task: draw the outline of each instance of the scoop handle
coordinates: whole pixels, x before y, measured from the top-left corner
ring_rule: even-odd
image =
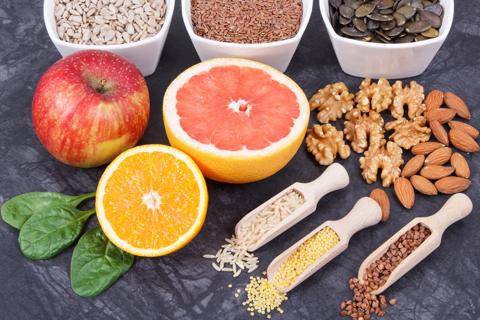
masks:
[[[433,229],[442,233],[451,225],[457,221],[462,219],[469,215],[472,210],[473,206],[471,199],[463,193],[457,193],[450,197],[440,210],[433,215],[426,218],[426,222],[428,226]]]
[[[345,187],[349,184],[349,177],[348,173],[345,168],[341,165],[337,163],[333,163],[316,179],[308,183],[301,184],[301,188],[304,195],[308,198],[312,197],[316,203],[325,195],[333,191],[341,189]]]
[[[364,198],[359,199],[352,209],[346,216],[339,220],[332,222],[335,224],[334,229],[340,233],[342,233],[348,237],[344,240],[349,240],[355,233],[367,227],[378,224],[381,219],[381,209],[377,202],[371,198],[367,197],[362,197]]]

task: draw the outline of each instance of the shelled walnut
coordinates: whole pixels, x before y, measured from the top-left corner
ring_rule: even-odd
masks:
[[[323,88],[318,90],[318,92],[314,94],[310,100],[310,110],[318,109],[319,110],[317,117],[320,123],[329,123],[330,121],[334,121],[342,117],[343,114],[353,109],[354,103],[353,99],[354,95],[350,93],[346,85],[342,82],[337,82],[339,83],[330,84]]]
[[[378,170],[381,170],[382,185],[386,187],[390,186],[400,175],[401,171],[400,167],[403,163],[402,154],[402,149],[394,142],[389,141],[385,144],[375,145],[371,145],[369,148],[359,160],[362,171],[362,175],[367,183],[374,183],[377,179]]]
[[[412,119],[422,115],[426,108],[425,104],[423,103],[424,99],[424,90],[423,86],[419,84],[415,81],[411,81],[409,86],[403,87],[403,83],[399,80],[394,83],[392,87],[394,96],[392,105],[391,106],[391,113],[394,118],[399,119],[404,117],[404,106],[407,105],[408,107],[408,118]]]
[[[371,109],[380,112],[389,108],[392,102],[393,94],[392,88],[388,80],[384,78],[380,78],[377,83],[372,83],[371,79],[367,78],[362,81],[358,91],[355,96],[356,108],[360,109],[363,112],[367,112]]]
[[[319,125],[315,124],[312,129],[308,129],[306,139],[307,150],[312,153],[317,161],[322,165],[329,165],[336,159],[337,152],[343,160],[349,157],[351,152],[349,146],[345,144],[343,137],[343,133],[331,125],[329,124]]]
[[[411,121],[403,118],[389,122],[385,124],[386,131],[393,130],[395,131],[390,135],[389,139],[397,143],[401,147],[407,150],[416,145],[422,142],[429,141],[431,133],[431,129],[426,126],[426,120],[424,116],[414,117]]]
[[[359,108],[355,108],[346,114],[344,125],[344,133],[347,140],[351,141],[352,148],[355,152],[360,153],[366,150],[369,145],[378,145],[384,137],[384,128],[383,130],[384,120],[378,112],[372,110],[367,114],[362,113]]]

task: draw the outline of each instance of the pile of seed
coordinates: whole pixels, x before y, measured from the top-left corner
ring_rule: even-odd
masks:
[[[340,306],[341,310],[341,316],[349,316],[353,319],[360,320],[370,320],[372,313],[381,317],[384,316],[387,303],[385,296],[381,295],[378,297],[372,293],[384,284],[394,269],[430,236],[431,231],[421,224],[417,224],[395,241],[381,257],[370,265],[367,269],[364,278],[360,280],[356,278],[349,279],[349,287],[353,292],[353,300],[343,301]],[[397,300],[391,299],[389,304],[395,304]]]
[[[247,307],[247,311],[249,311],[251,316],[257,314],[266,315],[267,318],[271,318],[270,312],[275,311],[283,314],[283,309],[280,308],[281,304],[288,299],[287,295],[279,291],[269,282],[267,278],[257,277],[250,277],[250,281],[245,288],[247,295],[247,300],[243,302],[243,305]]]
[[[216,271],[232,272],[234,277],[238,277],[243,269],[249,273],[254,271],[258,266],[258,258],[248,251],[247,248],[256,243],[269,231],[275,226],[286,218],[305,202],[304,196],[295,191],[290,191],[285,194],[266,206],[259,212],[255,216],[250,223],[242,225],[238,233],[238,238],[233,236],[229,239],[225,239],[226,243],[221,248],[215,255],[207,254],[202,257],[209,259],[215,259],[216,261],[212,262],[212,266]]]
[[[329,227],[325,227],[309,238],[296,249],[280,266],[273,278],[273,284],[278,288],[286,288],[293,284],[298,277],[309,267],[337,244],[338,244],[340,240],[336,232]]]
[[[198,36],[210,39],[224,42],[243,43],[264,43],[288,39],[294,37],[297,33],[299,29],[303,12],[301,0],[191,0],[191,18],[194,31]]]
[[[371,42],[386,43],[404,43],[415,42],[438,37],[443,18],[443,6],[439,4],[439,0],[329,0],[330,18],[333,27],[339,35],[354,39]]]
[[[60,39],[64,41],[77,44],[104,45],[121,44],[139,41],[152,36],[158,33],[163,25],[165,17],[166,5],[164,0],[55,0],[55,9],[54,13],[56,21],[57,33]]]

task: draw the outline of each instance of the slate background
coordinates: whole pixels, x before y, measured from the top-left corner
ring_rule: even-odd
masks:
[[[215,272],[208,262],[200,257],[205,253],[214,253],[231,233],[236,222],[247,212],[295,181],[311,181],[323,171],[302,146],[290,164],[276,175],[264,181],[243,185],[227,185],[208,181],[210,200],[208,215],[204,228],[191,244],[179,252],[163,258],[153,259],[137,259],[134,267],[109,290],[97,298],[83,300],[71,291],[69,280],[70,249],[52,260],[32,262],[22,256],[17,245],[18,232],[1,221],[0,226],[0,319],[250,319],[239,299],[234,297],[234,289],[244,287],[249,278],[244,274],[233,281],[229,274]],[[37,82],[42,73],[60,57],[47,35],[42,18],[42,2],[26,0],[0,0],[0,203],[13,196],[24,192],[44,190],[76,194],[94,190],[103,168],[85,170],[68,167],[56,161],[44,150],[35,136],[31,121],[31,100]],[[480,256],[478,155],[468,156],[472,169],[472,187],[467,191],[476,206],[470,216],[447,230],[440,248],[386,292],[388,297],[396,297],[399,303],[388,310],[385,319],[415,320],[480,320]],[[433,214],[447,200],[445,196],[431,198],[418,196],[414,210],[402,210],[390,189],[392,215],[389,222],[360,232],[352,239],[349,249],[295,290],[284,305],[285,314],[274,319],[338,319],[338,302],[350,296],[346,281],[355,274],[362,260],[374,249],[413,217]],[[480,128],[479,92],[480,88],[480,1],[456,1],[455,21],[450,36],[427,71],[415,80],[425,85],[426,90],[437,88],[454,91],[464,98],[473,111],[472,123]],[[309,26],[286,74],[296,80],[309,96],[318,88],[335,81],[345,81],[352,90],[359,85],[360,79],[347,76],[340,69],[326,33],[316,3]],[[141,143],[168,143],[162,123],[161,107],[164,90],[177,74],[199,61],[182,23],[178,0],[173,21],[160,64],[155,74],[147,78],[151,96],[151,117],[147,131]],[[264,270],[272,258],[325,220],[341,218],[349,210],[357,199],[368,194],[373,187],[362,182],[358,165],[358,155],[341,162],[351,173],[351,185],[322,199],[315,213],[257,252],[261,262],[259,270]],[[89,226],[96,225],[93,218]],[[233,288],[226,288],[232,282]]]

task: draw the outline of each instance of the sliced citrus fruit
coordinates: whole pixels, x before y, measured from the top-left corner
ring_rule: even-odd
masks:
[[[218,181],[236,183],[252,182],[265,178],[275,173],[288,163],[301,145],[307,128],[310,111],[308,101],[302,89],[292,80],[280,72],[266,65],[249,60],[229,58],[221,58],[205,61],[191,67],[178,76],[170,85],[165,94],[163,108],[163,119],[170,144],[188,153],[200,167],[205,176]]]
[[[200,230],[205,219],[208,201],[208,195],[205,181],[200,170],[191,158],[183,152],[171,147],[163,145],[144,145],[127,150],[121,154],[107,167],[100,180],[96,194],[96,207],[98,220],[106,236],[117,246],[125,251],[138,256],[159,256],[168,254],[181,248],[191,241]]]

